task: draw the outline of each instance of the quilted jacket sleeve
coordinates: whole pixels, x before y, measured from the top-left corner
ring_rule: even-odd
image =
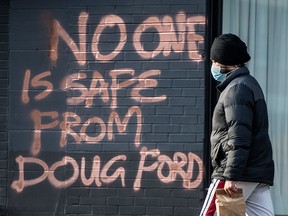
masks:
[[[244,84],[235,84],[228,90],[225,96],[224,100],[224,104],[225,116],[228,129],[228,137],[227,146],[228,146],[226,167],[224,173],[225,179],[232,180],[238,180],[242,175],[245,169],[249,155],[252,138],[253,117],[254,103],[254,99],[252,90]]]

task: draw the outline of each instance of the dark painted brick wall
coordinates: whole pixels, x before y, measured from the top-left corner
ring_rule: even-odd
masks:
[[[164,1],[160,0],[147,1],[129,0],[66,1],[62,0],[39,1],[33,0],[10,0],[10,26],[9,43],[10,57],[8,62],[8,40],[7,15],[1,20],[7,32],[1,32],[1,51],[1,102],[1,177],[1,204],[11,215],[198,215],[203,199],[203,185],[204,87],[204,63],[200,56],[204,49],[205,27],[205,1],[195,0]],[[8,77],[7,74],[9,64],[9,106],[7,98]],[[7,130],[7,116],[9,110],[8,135]]]
[[[7,126],[8,118],[8,68],[9,50],[9,46],[8,42],[9,38],[9,0],[4,0],[0,2],[0,210],[1,214],[5,214],[5,209],[7,194],[7,188],[6,190],[7,182],[7,165],[8,153],[7,149],[8,143],[8,130]]]

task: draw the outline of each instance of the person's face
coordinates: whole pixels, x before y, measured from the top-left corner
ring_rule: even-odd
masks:
[[[224,65],[219,63],[212,59],[211,58],[212,63],[212,67],[215,66],[220,66],[221,70],[220,71],[221,73],[225,71],[222,69],[225,69],[225,66]]]
[[[220,66],[221,68],[221,73],[225,73],[229,72],[233,70],[236,70],[234,69],[238,66],[234,65],[224,65],[212,59],[211,58],[212,64],[212,65],[216,66]]]

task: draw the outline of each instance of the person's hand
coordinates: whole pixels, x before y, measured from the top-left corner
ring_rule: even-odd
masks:
[[[234,195],[234,194],[238,189],[236,185],[236,182],[234,181],[225,181],[224,189],[225,191],[230,197]]]

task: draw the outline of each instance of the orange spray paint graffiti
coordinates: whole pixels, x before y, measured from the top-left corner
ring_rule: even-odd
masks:
[[[67,135],[71,135],[77,143],[81,143],[81,142],[97,144],[104,138],[107,132],[108,141],[113,139],[113,127],[115,122],[119,133],[124,133],[131,117],[135,114],[137,120],[137,124],[134,142],[136,147],[140,145],[140,137],[142,130],[142,114],[141,110],[138,106],[130,107],[122,122],[120,118],[118,113],[114,111],[110,115],[107,128],[104,122],[100,117],[92,117],[88,119],[84,122],[81,122],[81,118],[75,113],[71,112],[67,112],[63,114],[63,120],[61,123],[58,119],[59,113],[54,111],[52,112],[42,112],[38,110],[34,110],[31,115],[33,120],[35,129],[34,134],[33,144],[31,148],[31,152],[36,155],[40,152],[41,148],[41,131],[44,129],[50,129],[60,125],[61,130],[61,138],[59,142],[59,146],[64,147],[66,143],[66,139]],[[100,125],[101,130],[100,130],[98,135],[93,137],[88,135],[86,129],[91,124]],[[41,119],[45,117],[51,118],[51,122],[43,124]],[[77,126],[82,126],[78,132],[71,128]]]
[[[185,43],[187,43],[190,51],[197,51],[196,42],[202,42],[204,39],[202,35],[196,34],[195,25],[204,24],[206,18],[202,16],[189,17],[188,19],[184,12],[179,12],[176,18],[176,22],[178,33],[177,37],[172,17],[166,16],[161,20],[157,17],[149,17],[135,29],[133,36],[133,42],[136,53],[144,59],[154,58],[162,52],[163,52],[164,56],[169,56],[172,50],[178,53],[184,50]],[[127,40],[127,34],[125,24],[121,17],[112,14],[103,17],[101,20],[94,33],[92,41],[92,52],[96,60],[103,61],[111,61],[121,52]],[[55,20],[51,22],[52,35],[50,41],[51,46],[50,53],[50,60],[53,62],[57,61],[58,57],[57,49],[59,41],[58,38],[61,37],[73,52],[80,66],[86,64],[86,29],[88,17],[87,13],[84,12],[80,14],[78,23],[79,29],[79,34],[80,48],[77,47],[75,42],[64,29],[59,22],[60,21]],[[108,54],[102,54],[99,50],[98,46],[100,42],[100,36],[104,29],[108,27],[114,27],[115,25],[119,27],[120,37],[119,42],[116,48]],[[159,34],[160,38],[158,47],[152,51],[145,51],[141,42],[141,36],[149,28],[155,28]],[[190,59],[195,59],[195,55],[190,54]],[[187,27],[189,31],[186,30]]]
[[[42,182],[47,179],[50,183],[52,185],[57,188],[64,188],[68,187],[74,183],[78,179],[79,175],[79,166],[75,159],[66,155],[61,161],[55,162],[50,168],[43,160],[35,158],[28,157],[24,157],[20,155],[16,158],[19,168],[19,176],[18,180],[13,181],[11,187],[18,192],[23,191],[25,187],[36,185]],[[81,167],[81,174],[80,176],[83,184],[87,186],[92,184],[94,180],[96,185],[97,186],[101,186],[101,182],[106,183],[110,183],[115,181],[119,177],[121,180],[123,188],[125,185],[125,170],[123,167],[119,167],[112,175],[108,175],[107,173],[111,166],[118,161],[126,161],[126,155],[120,155],[113,158],[105,164],[100,172],[100,157],[95,155],[93,163],[93,168],[89,180],[86,179],[85,174],[85,158],[82,158]],[[30,163],[31,164],[36,164],[42,167],[43,171],[42,175],[36,178],[28,180],[24,178],[25,170],[25,165]],[[73,172],[72,176],[65,180],[60,180],[55,177],[56,170],[60,167],[67,167],[69,163],[72,167]]]
[[[65,92],[69,91],[76,94],[68,94],[65,103],[69,106],[79,106],[84,104],[86,109],[93,108],[98,99],[112,111],[104,118],[96,115],[82,116],[70,111],[62,113],[54,110],[42,110],[33,108],[30,115],[34,130],[32,143],[30,151],[33,157],[26,157],[19,155],[16,159],[19,171],[18,180],[13,181],[11,187],[18,192],[22,192],[24,188],[39,184],[46,180],[56,188],[65,188],[71,186],[80,178],[83,185],[88,186],[94,185],[98,187],[120,180],[122,187],[126,187],[126,171],[125,166],[117,166],[128,160],[127,156],[123,154],[115,156],[103,165],[99,155],[93,156],[91,174],[87,177],[86,158],[82,157],[81,162],[77,162],[75,158],[68,156],[64,157],[50,166],[43,160],[37,157],[41,151],[42,144],[41,132],[48,129],[59,129],[60,135],[59,145],[63,150],[67,143],[67,137],[71,137],[76,144],[99,144],[106,136],[108,141],[113,141],[116,133],[123,135],[127,132],[127,127],[132,119],[136,121],[134,132],[133,144],[136,149],[141,146],[141,140],[143,117],[140,106],[133,105],[127,108],[127,113],[123,116],[117,112],[119,101],[118,93],[125,90],[129,99],[138,104],[150,104],[163,102],[167,100],[167,95],[163,94],[158,95],[154,90],[158,85],[157,77],[161,76],[161,70],[149,70],[137,73],[130,67],[113,69],[105,73],[95,70],[89,73],[83,70],[69,74],[61,80],[59,86],[55,86],[51,81],[52,71],[45,71],[33,76],[30,69],[26,69],[24,76],[21,98],[22,104],[27,105],[32,101],[36,103],[51,96],[54,90],[59,87],[61,91]],[[189,17],[183,12],[179,12],[174,19],[170,16],[159,17],[153,16],[146,19],[136,27],[132,34],[132,44],[134,48],[134,54],[145,60],[155,58],[161,54],[165,57],[169,57],[173,53],[187,52],[190,59],[196,61],[200,59],[198,52],[198,43],[204,40],[203,35],[197,34],[196,25],[205,24],[205,19],[202,15]],[[171,159],[168,155],[161,154],[160,149],[154,149],[148,150],[145,146],[140,149],[140,159],[133,186],[135,191],[140,189],[143,176],[155,171],[159,181],[165,184],[175,182],[177,177],[182,179],[182,187],[188,189],[196,188],[201,184],[203,176],[203,166],[201,158],[192,152],[185,153],[176,151]],[[114,60],[123,50],[128,39],[126,25],[122,18],[113,14],[103,16],[92,35],[91,52],[96,61],[106,62]],[[81,12],[78,18],[78,46],[58,20],[48,19],[49,29],[49,58],[54,67],[59,57],[58,46],[61,38],[72,52],[77,62],[81,67],[87,65],[87,53],[91,51],[87,49],[87,27],[89,16],[87,12]],[[100,53],[101,37],[106,28],[117,27],[120,35],[118,42],[113,51]],[[158,46],[152,50],[146,50],[141,40],[144,33],[152,29],[156,30],[159,37]],[[29,165],[38,165],[43,172],[40,176],[29,180],[25,174]],[[55,175],[56,170],[64,169],[68,166],[73,171],[71,175],[65,179],[59,180]],[[98,131],[94,133],[88,133],[88,129],[91,125],[98,126]],[[40,93],[31,98],[29,91],[41,88]],[[152,157],[155,161],[150,165],[146,164],[148,157]],[[150,91],[154,94],[147,97],[145,93]],[[168,168],[168,174],[162,172]]]
[[[96,60],[107,61],[114,59],[122,50],[125,44],[127,35],[126,33],[126,29],[125,24],[122,18],[116,15],[108,15],[104,17],[103,17],[95,31],[92,41],[92,53],[93,53]],[[98,47],[98,46],[100,39],[101,34],[105,28],[110,27],[114,27],[116,24],[119,28],[120,32],[121,33],[118,46],[111,52],[109,54],[105,55],[100,53]]]
[[[85,174],[86,166],[86,161],[85,157],[82,157],[80,171],[79,170],[79,166],[77,162],[74,158],[67,156],[63,157],[63,159],[53,164],[50,168],[43,160],[29,157],[24,157],[20,155],[16,158],[19,168],[19,178],[12,183],[11,187],[18,192],[22,192],[27,187],[39,184],[47,179],[50,183],[52,185],[57,188],[66,188],[72,185],[80,177],[82,183],[86,186],[90,186],[94,182],[97,187],[99,187],[103,184],[109,184],[114,182],[118,179],[120,179],[122,187],[126,187],[125,180],[125,175],[126,171],[124,167],[120,166],[115,170],[113,174],[109,175],[107,174],[111,172],[111,166],[117,164],[117,162],[126,161],[128,156],[124,155],[119,155],[114,157],[101,167],[101,160],[98,155],[94,156],[90,177],[87,179]],[[159,149],[153,149],[148,151],[146,147],[143,147],[140,152],[141,156],[137,173],[135,178],[133,187],[135,191],[139,190],[141,187],[141,183],[143,172],[151,172],[157,170],[157,175],[159,180],[164,183],[170,183],[175,181],[178,174],[182,179],[183,187],[187,189],[197,188],[201,183],[203,175],[202,161],[198,156],[190,152],[188,153],[188,157],[183,153],[179,152],[175,152],[173,159],[166,155],[161,155]],[[29,164],[36,164],[42,167],[43,171],[42,175],[33,179],[25,179],[24,175],[25,171],[25,165]],[[69,165],[72,166],[73,174],[68,178],[64,180],[60,180],[55,177],[55,173],[59,167],[65,167]],[[151,156],[157,160],[150,166],[144,166],[148,156]],[[162,173],[165,163],[168,167],[169,173],[166,177]],[[195,166],[195,162],[198,167],[198,173],[196,178],[193,178],[193,174],[196,173]],[[183,168],[188,164],[186,171]]]
[[[183,153],[179,152],[175,152],[172,160],[166,155],[160,155],[160,151],[157,149],[149,150],[149,152],[145,146],[140,150],[141,157],[136,178],[134,184],[134,189],[138,191],[141,187],[141,181],[144,170],[146,172],[151,172],[157,169],[157,175],[160,181],[166,183],[170,183],[176,181],[177,174],[182,177],[183,183],[183,187],[189,189],[198,187],[202,181],[203,175],[203,166],[202,161],[197,155],[190,152],[188,153],[188,157]],[[153,158],[157,157],[157,161],[153,163],[153,164],[149,166],[145,166],[145,162],[148,156],[152,156]],[[199,169],[197,177],[192,182],[190,181],[193,177],[194,167],[195,162]],[[165,165],[167,165],[169,170],[168,176],[163,176],[162,171]],[[188,164],[186,172],[183,167],[187,165]],[[179,162],[178,159],[182,159]]]
[[[59,44],[58,38],[61,37],[66,43],[69,46],[73,53],[79,64],[80,65],[85,65],[86,63],[86,36],[88,15],[86,12],[82,12],[79,16],[78,26],[79,34],[79,49],[76,44],[66,31],[65,31],[58,20],[53,20],[50,24],[50,31],[51,36],[50,43],[50,60],[55,64],[58,58],[58,42]]]
[[[30,83],[31,72],[28,68],[25,73],[25,75],[23,83],[22,98],[22,102],[25,104],[27,104],[30,100],[28,93],[29,91],[29,85],[31,84],[31,86],[35,88],[40,87],[46,87],[46,89],[42,91],[42,92],[35,96],[35,99],[36,101],[41,100],[45,98],[51,93],[53,89],[53,85],[51,82],[47,81],[41,81],[42,78],[47,77],[51,75],[51,71],[46,71],[37,75],[36,76],[32,78],[31,83]]]
[[[93,77],[89,88],[79,82],[75,81],[80,81],[87,78],[87,75],[83,72],[72,74],[65,77],[61,85],[62,90],[68,90],[77,91],[81,93],[81,95],[76,97],[68,98],[66,103],[69,105],[77,105],[85,102],[87,108],[93,106],[93,100],[96,96],[100,96],[103,103],[111,103],[110,105],[112,109],[117,108],[117,91],[135,84],[135,87],[132,88],[130,95],[131,99],[143,103],[153,103],[167,100],[166,99],[166,95],[162,95],[153,97],[146,97],[139,92],[151,89],[151,87],[157,87],[158,83],[157,80],[149,78],[154,76],[158,76],[162,73],[158,70],[151,70],[144,72],[137,77],[137,76],[123,82],[119,81],[118,77],[122,75],[127,75],[134,76],[134,70],[129,68],[121,69],[113,70],[108,73],[111,78],[111,87],[110,85],[111,97],[109,94],[109,86],[108,81],[105,81],[102,75],[98,71],[93,72]]]

